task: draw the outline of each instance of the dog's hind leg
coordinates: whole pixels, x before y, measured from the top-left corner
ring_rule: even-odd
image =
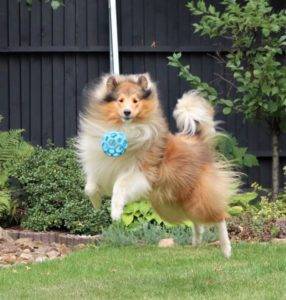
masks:
[[[224,256],[228,259],[231,255],[231,245],[227,230],[226,221],[224,220],[218,223],[217,224],[218,232],[219,234],[220,246]]]
[[[201,244],[202,240],[202,236],[204,231],[204,226],[200,224],[194,223],[193,230],[192,244],[193,246],[197,246],[197,245]]]
[[[115,183],[113,188],[113,192],[111,202],[111,216],[113,220],[119,220],[122,214],[125,204],[132,201],[136,201],[139,198],[145,195],[150,191],[151,187],[148,181],[143,173],[138,170],[132,170],[119,176]]]

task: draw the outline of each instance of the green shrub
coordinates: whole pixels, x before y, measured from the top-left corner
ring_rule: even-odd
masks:
[[[232,237],[236,239],[243,240],[248,240],[253,239],[262,241],[266,241],[272,238],[276,237],[280,237],[286,229],[286,194],[284,193],[279,195],[278,199],[274,202],[269,201],[269,196],[258,196],[254,204],[251,199],[248,203],[244,203],[243,211],[232,218],[229,222],[229,230]]]
[[[229,206],[229,210],[228,211],[230,215],[235,216],[239,215],[246,210],[246,209],[253,201],[257,199],[258,195],[255,191],[251,192],[248,192],[234,195],[230,200]]]
[[[219,153],[223,155],[226,159],[230,161],[234,164],[241,167],[249,167],[258,166],[259,164],[257,158],[253,155],[247,152],[247,148],[245,147],[239,147],[236,138],[232,136],[229,134],[219,134],[216,139],[216,148]]]
[[[21,226],[27,228],[39,231],[55,229],[67,230],[73,233],[84,234],[92,234],[100,232],[104,226],[111,224],[108,201],[103,201],[103,207],[99,210],[95,210],[88,199],[84,194],[83,190],[84,184],[84,179],[77,161],[75,149],[71,146],[67,148],[55,148],[51,147],[44,149],[38,146],[32,155],[23,164],[19,164],[14,170],[13,176],[18,180],[23,190],[23,194],[21,198],[21,206],[26,211],[21,221]]]
[[[8,188],[8,180],[15,165],[21,163],[27,159],[31,155],[33,151],[33,147],[28,143],[23,140],[22,135],[23,130],[12,130],[0,132],[0,226],[6,226],[12,224],[17,223],[19,219],[19,213],[17,205],[11,198],[11,194]],[[1,122],[1,115],[0,120]]]
[[[147,223],[155,225],[163,225],[169,227],[175,226],[173,225],[161,219],[161,218],[154,210],[151,205],[149,201],[141,199],[143,200],[140,201],[128,203],[125,207],[121,220],[123,224],[127,227],[135,227],[141,224]],[[192,226],[192,222],[187,222],[187,221],[183,223],[183,226]]]
[[[19,163],[23,161],[31,155],[33,151],[33,147],[28,143],[23,140],[22,135],[23,130],[12,130],[0,132],[0,188],[7,187],[7,182],[11,171],[14,167],[14,165]]]

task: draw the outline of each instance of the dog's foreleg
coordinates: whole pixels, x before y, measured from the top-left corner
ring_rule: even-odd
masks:
[[[113,220],[119,220],[122,214],[125,204],[132,201],[135,201],[139,198],[145,195],[150,191],[151,187],[148,181],[143,173],[139,171],[132,171],[119,176],[114,185],[113,189],[113,193],[111,201],[111,216]]]
[[[87,174],[86,178],[85,193],[89,198],[95,208],[99,208],[101,204],[101,196],[98,185],[97,184],[97,179],[95,175],[94,177],[94,173],[91,172]]]
[[[217,222],[218,232],[219,234],[220,246],[224,256],[228,259],[231,255],[231,245],[230,240],[228,234],[227,228],[225,220],[222,221],[218,223]]]
[[[202,236],[204,231],[204,229],[203,225],[195,223],[194,224],[193,229],[193,233],[192,244],[193,246],[197,246],[197,245],[201,244],[202,240]]]

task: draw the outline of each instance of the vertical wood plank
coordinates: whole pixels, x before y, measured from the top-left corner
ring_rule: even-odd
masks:
[[[98,20],[98,29],[99,27],[98,34],[98,39],[99,45],[104,46],[108,46],[109,44],[109,29],[108,22],[109,18],[108,11],[108,1],[97,0],[98,6],[98,16],[97,14]]]
[[[121,39],[122,45],[127,46],[132,46],[133,44],[133,38],[132,40],[133,34],[133,14],[132,16],[133,8],[133,4],[132,0],[125,0],[121,2],[120,13],[121,11]]]
[[[0,48],[4,49],[8,47],[8,4],[7,0],[3,0],[1,1],[0,2]]]
[[[30,140],[31,121],[31,117],[30,113],[31,109],[30,102],[31,97],[30,88],[30,77],[31,79],[30,70],[30,57],[25,55],[26,56],[22,55],[20,59],[20,63],[21,91],[21,114],[22,122],[21,126],[25,131],[23,135],[28,140]]]
[[[156,43],[158,46],[162,46],[167,44],[167,27],[168,29],[167,22],[168,22],[167,17],[167,1],[155,0],[154,0],[155,4],[155,21],[156,39]]]
[[[52,46],[63,46],[64,44],[64,10],[62,9],[52,10]]]
[[[87,46],[94,46],[99,45],[98,34],[98,30],[101,30],[101,28],[98,28],[98,16],[100,12],[98,10],[98,0],[87,0]]]
[[[30,61],[31,67],[30,65],[31,70],[30,75],[30,97],[31,97],[30,101],[31,105],[30,126],[30,136],[32,144],[41,144],[42,140],[42,135],[41,137],[42,129],[42,94],[41,89],[42,91],[42,84],[41,86],[42,81],[41,76],[42,76],[41,61],[41,57],[37,56],[32,56]]]
[[[42,145],[47,145],[48,140],[53,141],[53,125],[54,127],[53,118],[53,74],[52,61],[52,57],[48,55],[43,55],[41,60],[42,68],[42,83],[41,81],[42,89],[42,96],[41,94],[42,102],[42,106],[41,110],[42,116],[42,139],[41,141]]]
[[[37,2],[39,1],[35,2],[34,3],[31,9],[31,21],[30,25],[31,33],[31,46],[36,47],[40,47],[42,44],[42,31],[41,33],[42,27],[42,19],[41,21],[42,13],[42,6],[41,2]]]
[[[16,1],[8,1],[8,43],[9,47],[18,47],[20,43],[19,23],[19,13],[20,3]]]
[[[30,18],[31,12],[27,9],[26,4],[22,1],[21,0],[20,7],[20,46],[25,47],[30,46]]]
[[[20,82],[20,61],[18,57],[13,57],[13,56],[9,58],[9,102],[10,106],[9,110],[10,114],[10,122],[9,126],[12,128],[20,128],[21,126],[21,105],[20,101],[21,97]]]
[[[132,41],[132,45],[135,46],[140,46],[144,45],[144,1],[132,1],[132,24],[133,30]]]
[[[65,133],[64,126],[65,122],[64,105],[64,67],[63,58],[59,55],[54,55],[52,63],[53,73],[53,140],[56,145],[64,146],[65,142]]]
[[[79,113],[82,109],[83,100],[82,96],[82,92],[84,88],[88,82],[87,77],[88,73],[87,68],[87,58],[83,55],[76,54],[76,59],[76,114],[78,118]]]
[[[65,3],[65,8],[64,10],[65,14],[64,21],[65,25],[64,28],[64,32],[65,46],[75,46],[76,44],[76,9],[75,11],[76,6],[75,1],[77,0],[70,0]]]
[[[41,37],[42,47],[48,47],[53,45],[53,15],[52,10],[50,7],[50,3],[43,3],[42,6],[42,16],[41,20],[42,24]]]
[[[9,102],[10,98],[9,95],[10,91],[9,82],[9,68],[8,57],[5,55],[1,55],[0,58],[0,89],[1,93],[0,110],[0,115],[4,118],[0,123],[0,130],[6,130],[10,127],[9,114]]]
[[[65,77],[64,75],[65,83],[65,89],[64,93],[65,97],[64,101],[65,111],[65,127],[64,125],[65,131],[65,139],[68,139],[72,137],[76,134],[77,111],[76,102],[76,85],[74,84],[76,80],[76,74],[75,57],[72,53],[72,55],[66,55],[64,64],[65,70]]]
[[[155,23],[155,1],[153,0],[145,0],[144,3],[144,44],[147,46],[154,47],[156,46],[156,42]]]
[[[87,20],[86,22],[87,15],[86,4],[86,0],[76,0],[76,45],[80,47],[86,47],[87,43]]]

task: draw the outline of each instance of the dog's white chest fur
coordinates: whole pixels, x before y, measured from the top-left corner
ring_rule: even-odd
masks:
[[[119,129],[120,128],[114,128],[106,130],[98,125],[87,122],[81,123],[82,130],[79,136],[78,143],[79,153],[83,166],[85,174],[90,178],[93,177],[101,191],[106,194],[111,194],[116,179],[121,175],[127,172],[138,170],[138,149],[139,152],[145,148],[147,148],[157,135],[157,128],[151,124],[146,125],[140,124],[127,124]],[[116,130],[125,132],[128,142],[128,147],[126,152],[120,157],[110,157],[105,154],[104,153],[101,147],[101,142],[102,136],[109,130]]]

